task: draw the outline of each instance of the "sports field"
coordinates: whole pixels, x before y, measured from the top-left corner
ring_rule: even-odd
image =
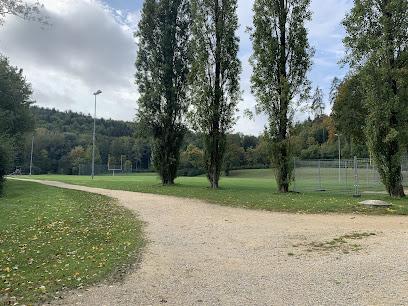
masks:
[[[327,190],[323,192],[316,191],[319,186],[319,181],[313,173],[316,169],[301,169],[306,177],[298,178],[296,188],[300,193],[291,192],[286,194],[278,193],[272,169],[235,170],[229,177],[223,177],[220,182],[220,188],[216,190],[208,189],[209,183],[205,177],[177,177],[175,184],[170,186],[162,186],[155,174],[134,174],[130,176],[95,176],[94,180],[87,176],[38,175],[30,178],[42,180],[54,180],[72,184],[110,189],[132,191],[201,199],[225,205],[284,212],[305,213],[354,213],[377,214],[408,214],[408,199],[395,199],[383,194],[366,194],[364,188],[360,189],[361,198],[353,198],[354,189],[344,189],[344,182],[338,180],[338,173],[336,169],[331,169],[330,176],[322,177],[322,186]],[[393,207],[388,209],[368,208],[361,207],[358,202],[365,199],[377,199],[386,201],[393,204]],[[375,188],[366,188],[371,191]]]

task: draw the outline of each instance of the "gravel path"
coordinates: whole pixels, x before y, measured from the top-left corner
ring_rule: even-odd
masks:
[[[84,290],[71,292],[59,304],[70,305],[294,305],[408,305],[408,217],[345,215],[301,215],[247,210],[220,206],[196,200],[132,192],[100,189],[43,181],[44,184],[99,193],[119,199],[119,203],[137,213],[142,220],[147,221],[146,231],[148,242],[140,267],[119,283],[104,284]],[[347,240],[342,249],[334,248],[330,251],[320,248],[312,250],[311,242],[325,242],[345,234],[371,232],[377,234],[357,240]]]

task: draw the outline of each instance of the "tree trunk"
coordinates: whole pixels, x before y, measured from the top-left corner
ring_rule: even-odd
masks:
[[[280,0],[280,13],[279,18],[280,40],[280,87],[278,90],[280,96],[279,123],[277,139],[277,143],[274,144],[277,146],[276,153],[277,155],[275,159],[277,170],[277,178],[278,190],[284,193],[288,192],[288,187],[289,165],[287,161],[289,154],[287,144],[287,133],[289,120],[288,119],[288,110],[289,104],[287,88],[287,73],[286,69],[287,59],[286,53],[287,49],[286,42],[286,32],[287,14],[285,2],[284,0]]]
[[[174,179],[168,178],[170,179],[163,179],[162,181],[162,185],[170,185],[174,184]]]
[[[214,99],[212,99],[213,106],[211,111],[213,112],[212,125],[212,148],[210,148],[210,170],[208,176],[210,183],[210,187],[213,189],[217,189],[218,185],[220,169],[218,169],[218,159],[222,158],[219,153],[220,148],[219,133],[219,127],[221,92],[221,84],[220,86],[221,78],[221,25],[219,5],[218,0],[216,0],[215,3],[214,13],[215,15],[215,26],[216,28],[215,33],[216,37],[215,54],[215,78],[214,95]]]
[[[401,184],[396,185],[398,186],[389,186],[389,188],[387,188],[387,191],[391,197],[401,198],[406,196],[404,192],[403,187]]]

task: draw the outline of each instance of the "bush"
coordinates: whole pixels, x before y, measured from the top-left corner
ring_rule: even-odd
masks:
[[[0,136],[0,196],[2,196],[3,192],[3,185],[5,180],[5,176],[10,169],[11,163],[11,159],[12,155],[13,147],[11,144],[10,140],[3,136]]]
[[[202,169],[192,168],[183,168],[178,170],[178,176],[183,176],[192,177],[201,175],[205,173],[206,172]]]

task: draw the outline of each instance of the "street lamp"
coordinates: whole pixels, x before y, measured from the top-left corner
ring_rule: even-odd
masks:
[[[93,138],[93,144],[92,161],[92,180],[94,177],[94,168],[95,150],[95,137],[96,119],[96,97],[97,95],[102,93],[101,89],[96,92],[92,94],[95,96],[95,103],[94,120]]]
[[[338,135],[337,133],[334,135],[338,137],[338,144],[339,160],[339,181],[341,181],[341,158],[340,143],[340,135]]]
[[[32,137],[31,155],[30,164],[30,171],[29,175],[31,176],[32,175],[32,171],[33,155],[33,146],[34,134]]]

